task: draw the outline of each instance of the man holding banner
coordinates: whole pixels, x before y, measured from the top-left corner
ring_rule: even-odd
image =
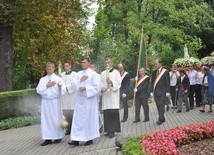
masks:
[[[170,95],[169,91],[170,87],[170,80],[169,71],[162,67],[162,63],[161,60],[157,59],[156,61],[155,59],[155,65],[156,69],[152,74],[152,80],[151,91],[150,95],[155,98],[154,99],[158,110],[159,119],[158,117],[157,125],[160,125],[165,122],[164,111],[165,113],[165,107],[166,97],[169,97]]]
[[[134,90],[135,94],[136,92],[136,96],[135,113],[135,121],[133,123],[141,122],[140,121],[140,111],[141,105],[143,106],[144,114],[144,118],[143,122],[148,122],[149,120],[149,107],[148,103],[149,93],[149,87],[150,79],[148,75],[146,75],[146,70],[144,68],[140,68],[139,71],[139,76],[137,82],[137,84]]]

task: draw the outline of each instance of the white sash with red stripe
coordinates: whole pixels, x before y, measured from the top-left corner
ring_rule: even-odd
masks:
[[[156,85],[164,73],[165,73],[166,69],[162,68],[160,72],[155,79],[153,87],[154,90],[156,86]]]
[[[125,71],[124,71],[121,76],[121,77],[123,81],[123,78],[129,73]]]
[[[140,79],[139,80],[137,83],[137,87],[148,77],[150,76],[146,75],[144,76]]]

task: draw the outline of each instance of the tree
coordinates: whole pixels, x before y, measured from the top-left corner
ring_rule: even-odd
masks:
[[[46,62],[51,61],[58,65],[59,61],[69,60],[74,64],[78,58],[78,53],[80,50],[80,45],[82,41],[82,36],[84,23],[85,13],[79,1],[73,0],[69,1],[65,0],[45,0],[47,1],[41,0],[34,1],[28,0],[17,0],[16,4],[17,12],[16,21],[14,25],[14,37],[16,53],[16,66],[13,78],[14,89],[19,89],[27,86],[26,81],[30,84],[34,86],[37,82],[40,77],[44,75],[44,67]],[[24,83],[20,83],[20,81],[25,81]]]
[[[151,63],[156,58],[163,58],[166,67],[173,63],[174,59],[178,57],[183,57],[183,47],[187,43],[191,56],[200,57],[200,50],[208,49],[207,43],[211,43],[206,41],[207,37],[205,35],[209,34],[210,37],[213,33],[213,11],[209,5],[204,1],[198,0],[194,1],[178,0],[134,0],[114,0],[116,1],[109,0],[103,1],[101,0],[99,9],[96,20],[97,24],[93,32],[93,41],[91,41],[91,45],[96,51],[96,55],[103,53],[112,54],[113,57],[116,53],[123,57],[118,60],[127,65],[133,76],[134,72],[133,70],[133,66],[137,66],[137,56],[138,54],[141,30],[142,26],[144,30],[144,36],[146,43],[146,47]],[[114,42],[116,48],[111,49],[115,52],[110,52],[111,46],[104,49],[102,48],[106,41],[110,42]]]
[[[14,54],[13,39],[12,34],[13,36],[13,18],[12,18],[14,14],[13,9],[13,7],[15,0],[1,0],[0,3],[0,63],[1,61],[0,70],[0,92],[4,91],[8,91],[12,89],[12,76],[14,60]]]

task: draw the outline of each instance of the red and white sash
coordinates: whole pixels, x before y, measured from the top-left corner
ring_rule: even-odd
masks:
[[[123,78],[129,73],[125,71],[121,74],[122,81],[123,79]]]
[[[155,79],[153,87],[154,90],[156,86],[156,85],[164,73],[165,73],[166,69],[162,68],[160,72]]]
[[[137,81],[137,87],[148,77],[150,76],[146,75],[144,76],[140,79]]]

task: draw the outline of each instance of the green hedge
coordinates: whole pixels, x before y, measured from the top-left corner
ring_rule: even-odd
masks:
[[[25,89],[27,90],[22,90],[6,92],[1,92],[0,95],[0,120],[7,119],[5,118],[24,116],[28,116],[30,115],[35,116],[39,115],[40,111],[40,96],[37,94],[35,89]]]
[[[25,116],[23,117],[18,117],[5,119],[1,121],[0,122],[0,130],[4,130],[13,128],[17,128],[27,126],[36,124],[40,122],[40,119],[38,117],[32,116]]]

